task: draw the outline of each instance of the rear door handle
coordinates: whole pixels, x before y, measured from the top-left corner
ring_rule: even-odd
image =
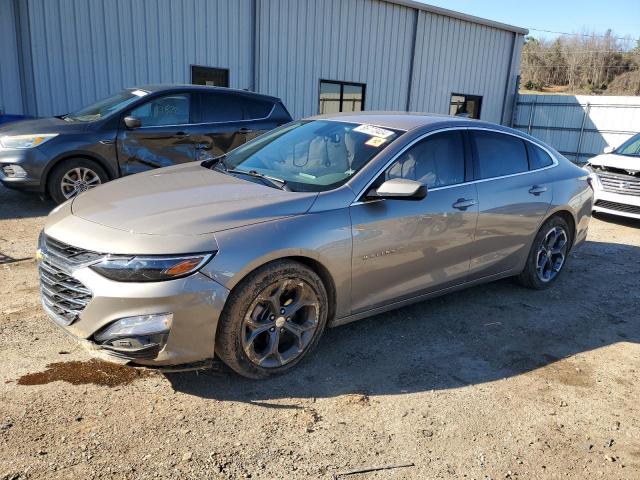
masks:
[[[253,132],[252,131],[252,129],[246,127],[243,127],[239,128],[238,132],[244,134]]]
[[[473,206],[477,204],[476,200],[472,199],[468,199],[460,198],[452,205],[453,208],[458,209],[464,211],[468,208]]]
[[[185,138],[190,136],[190,134],[186,132],[180,131],[175,134],[175,137],[180,138]]]
[[[547,191],[549,187],[542,185],[534,185],[529,189],[529,193],[537,196]]]

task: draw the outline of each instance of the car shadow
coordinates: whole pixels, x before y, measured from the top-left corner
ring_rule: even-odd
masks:
[[[273,404],[268,401],[289,398],[323,398],[355,393],[374,395],[390,395],[451,388],[494,381],[522,374],[544,375],[553,380],[581,388],[595,381],[587,368],[580,368],[570,359],[573,355],[621,342],[640,342],[640,336],[640,248],[622,244],[589,242],[572,254],[566,269],[553,288],[542,291],[524,289],[508,279],[468,289],[326,331],[317,350],[289,374],[262,381],[243,379],[221,364],[217,369],[198,372],[165,374],[174,390],[209,399],[249,402],[279,408],[299,408],[294,405]]]
[[[0,220],[24,218],[46,216],[55,206],[54,202],[38,193],[17,191],[9,189],[0,184]]]
[[[592,212],[593,217],[604,222],[608,223],[612,223],[617,225],[630,227],[635,228],[640,228],[640,219],[636,219],[614,215],[601,212]]]

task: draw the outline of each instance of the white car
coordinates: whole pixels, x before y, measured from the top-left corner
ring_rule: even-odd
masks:
[[[591,182],[594,189],[594,200],[593,211],[633,218],[640,219],[640,133],[635,135],[617,148],[608,147],[603,154],[592,158],[584,167],[590,174]]]

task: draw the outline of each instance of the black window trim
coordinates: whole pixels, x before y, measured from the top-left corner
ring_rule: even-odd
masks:
[[[555,156],[546,147],[514,133],[487,127],[466,127],[446,127],[427,132],[411,141],[395,154],[392,157],[388,162],[379,169],[358,193],[350,206],[355,206],[374,202],[385,201],[385,199],[379,199],[367,201],[363,200],[370,187],[379,177],[383,173],[407,150],[420,141],[436,133],[452,130],[462,130],[466,132],[465,136],[469,137],[468,132],[472,130],[487,131],[513,136],[523,141],[528,142],[543,149],[552,158],[553,164],[539,169],[522,172],[484,179],[475,179],[475,172],[472,180],[457,184],[431,188],[427,191],[434,191],[458,187],[471,184],[479,183],[528,174],[542,171],[556,167],[559,163]]]
[[[318,85],[318,114],[320,114],[321,100],[320,96],[321,92],[321,83],[327,83],[341,86],[340,87],[339,112],[343,112],[342,108],[344,99],[344,86],[351,86],[362,87],[361,111],[365,111],[366,93],[366,84],[357,82],[347,81],[331,80],[320,78]]]
[[[465,97],[465,102],[466,104],[466,99],[467,97],[471,97],[479,100],[478,103],[478,115],[477,120],[481,119],[482,108],[483,100],[483,95],[471,94],[470,94],[451,92],[449,100],[449,108],[451,105],[453,96],[460,96]],[[469,118],[476,119],[475,117],[467,117]]]

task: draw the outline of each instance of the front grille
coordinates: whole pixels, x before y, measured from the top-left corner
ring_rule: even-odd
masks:
[[[640,206],[637,206],[624,204],[602,200],[598,200],[595,202],[595,206],[611,210],[627,213],[635,214],[640,215]]]
[[[44,240],[44,246],[47,253],[57,258],[66,264],[77,265],[98,260],[105,255],[103,254],[87,250],[64,243],[45,235]]]
[[[614,193],[629,195],[640,196],[640,177],[630,175],[607,172],[596,172],[604,191]]]
[[[45,236],[44,241],[44,257],[39,264],[40,289],[42,301],[45,308],[58,322],[67,325],[75,322],[92,297],[91,291],[83,284],[68,273],[66,267],[73,267],[85,263],[97,260],[103,256],[102,254],[78,248]]]

